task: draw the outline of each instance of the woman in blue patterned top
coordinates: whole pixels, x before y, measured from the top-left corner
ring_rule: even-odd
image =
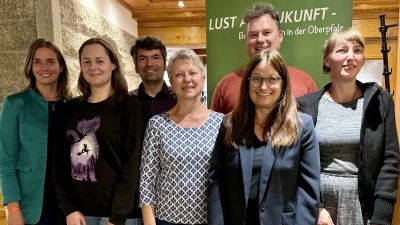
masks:
[[[169,111],[151,118],[147,126],[143,147],[140,184],[140,207],[142,207],[144,225],[195,224],[207,224],[206,190],[207,186],[207,172],[211,154],[222,119],[223,115],[208,109],[201,103],[202,95],[202,90],[205,84],[205,69],[198,56],[192,50],[182,49],[169,59],[168,74],[171,86],[177,98],[177,104]]]

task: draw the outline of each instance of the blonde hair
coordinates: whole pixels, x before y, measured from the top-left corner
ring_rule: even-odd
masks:
[[[323,71],[325,74],[330,73],[330,67],[326,66],[324,62],[331,55],[333,51],[336,46],[344,44],[348,41],[352,41],[357,43],[361,45],[364,50],[365,44],[365,40],[361,33],[356,29],[351,27],[340,30],[333,32],[327,40],[326,40],[322,50],[323,56]]]

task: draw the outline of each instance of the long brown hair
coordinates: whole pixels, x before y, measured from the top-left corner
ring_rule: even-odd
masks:
[[[231,147],[238,148],[238,145],[252,146],[254,131],[255,107],[249,95],[249,78],[257,65],[263,63],[270,65],[277,71],[282,79],[282,90],[278,100],[278,103],[271,112],[267,119],[264,130],[264,137],[270,134],[269,140],[271,140],[272,146],[289,146],[299,139],[300,135],[300,129],[299,125],[300,119],[295,101],[291,94],[290,81],[287,68],[282,57],[277,50],[266,49],[256,54],[246,66],[242,80],[240,90],[240,96],[238,106],[232,113],[228,114],[224,122],[227,131],[225,137],[225,143]]]
[[[24,74],[26,79],[28,83],[24,90],[31,88],[37,90],[36,83],[36,79],[33,73],[32,68],[33,60],[36,50],[43,47],[52,50],[56,54],[58,62],[63,68],[62,72],[59,75],[57,82],[57,92],[58,90],[57,98],[64,98],[68,99],[72,97],[72,95],[69,86],[69,74],[67,65],[64,57],[58,47],[51,42],[44,39],[37,39],[29,47],[25,62],[24,69]]]
[[[121,66],[116,52],[113,48],[108,42],[101,38],[90,38],[82,44],[79,50],[79,59],[81,63],[82,57],[82,52],[84,47],[88,45],[99,44],[104,47],[106,53],[110,59],[110,61],[116,65],[115,69],[112,72],[111,83],[111,87],[113,92],[111,96],[105,101],[112,104],[116,101],[120,101],[122,98],[122,96],[128,93],[128,86],[125,77],[123,76]],[[91,92],[91,88],[89,83],[84,79],[82,69],[79,74],[78,83],[78,88],[82,95],[80,98],[81,100],[86,99],[90,96]]]

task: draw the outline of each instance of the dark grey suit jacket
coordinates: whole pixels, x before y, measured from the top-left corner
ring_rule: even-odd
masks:
[[[301,113],[300,117],[303,123],[302,134],[299,140],[289,147],[279,147],[273,148],[268,143],[263,162],[259,186],[259,205],[261,201],[265,191],[266,193],[265,207],[259,207],[260,225],[296,224],[309,225],[317,224],[319,200],[320,172],[320,163],[318,142],[311,117]],[[222,123],[212,155],[208,177],[208,219],[209,225],[243,225],[245,220],[252,173],[254,148],[242,146],[237,149],[229,148],[224,142],[226,129]]]

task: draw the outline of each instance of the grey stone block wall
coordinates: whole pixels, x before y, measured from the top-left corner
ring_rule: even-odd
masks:
[[[35,28],[36,22],[35,4],[34,0],[4,0],[1,2],[0,13],[0,91],[0,108],[4,97],[20,90],[26,85],[22,72],[27,50],[31,42],[35,40],[37,36],[37,32]]]
[[[111,43],[118,52],[123,71],[126,76],[130,90],[137,88],[140,82],[139,76],[135,73],[133,61],[129,53],[130,48],[136,38],[130,34],[75,0],[2,0],[0,8],[0,101],[0,107],[5,96],[20,91],[26,84],[23,75],[23,67],[27,51],[31,43],[37,38],[45,38],[51,41],[60,47],[67,61],[67,65],[71,76],[71,87],[75,94],[78,94],[76,88],[77,80],[80,70],[78,56],[78,49],[84,41],[92,37],[101,37]]]

